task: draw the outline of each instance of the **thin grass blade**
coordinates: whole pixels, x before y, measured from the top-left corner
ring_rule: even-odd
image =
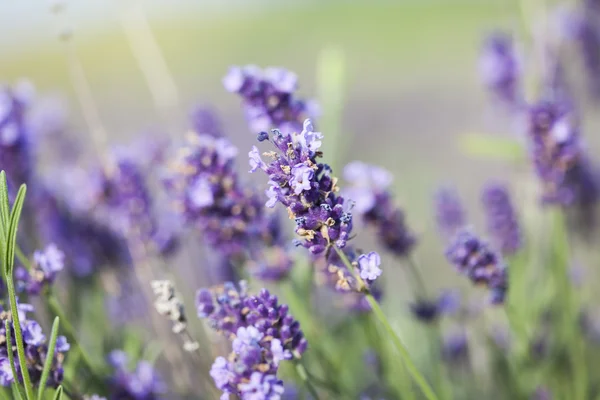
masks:
[[[13,347],[12,334],[9,320],[5,320],[5,326],[7,345],[7,349],[12,349]],[[15,381],[17,381],[18,377],[15,364],[14,359],[13,351],[7,351],[8,355],[9,362]],[[19,399],[27,399],[26,394],[22,387],[18,383],[14,383],[12,386],[13,396],[16,391],[19,395]]]
[[[62,386],[59,386],[56,391],[54,396],[54,400],[62,400],[63,394],[63,390]]]
[[[45,362],[40,381],[38,391],[38,400],[43,400],[43,397],[52,364],[54,358],[54,354],[58,333],[60,319],[57,315],[54,320],[52,327],[51,335],[50,340],[48,345],[48,349]]]

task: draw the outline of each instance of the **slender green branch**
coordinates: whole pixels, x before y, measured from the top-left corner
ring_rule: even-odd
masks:
[[[426,286],[420,272],[416,262],[413,255],[409,255],[404,258],[406,261],[405,263],[406,265],[413,284],[416,297],[426,296],[427,294]]]
[[[47,291],[45,294],[47,304],[49,309],[54,315],[58,316],[62,324],[63,329],[68,340],[73,346],[77,348],[82,360],[93,377],[98,382],[102,382],[101,378],[102,374],[97,370],[86,351],[83,348],[79,342],[74,328],[67,319],[58,301],[51,291]]]
[[[31,263],[27,257],[25,255],[18,245],[17,245],[15,249],[15,253],[17,258],[26,269],[30,271],[31,269]]]
[[[413,362],[408,351],[390,324],[387,318],[376,300],[369,291],[365,291],[365,296],[373,311],[373,312],[388,333],[401,358],[410,374],[415,382],[420,388],[425,396],[429,400],[438,400],[437,396],[429,384]],[[350,261],[342,250],[336,247],[333,247],[349,271],[359,283],[361,280],[360,278],[356,273]]]
[[[33,400],[35,397],[31,380],[26,362],[26,358],[18,312],[18,308],[16,300],[16,293],[12,277],[9,275],[6,283],[9,295],[11,310],[11,314],[13,322],[13,326],[15,333],[15,337],[21,373],[26,394],[28,400]]]
[[[10,322],[7,318],[5,321],[5,328],[7,344],[7,350],[9,362],[12,370],[13,377],[15,381],[12,386],[13,394],[15,392],[20,396],[19,399],[26,399],[27,397],[23,389],[18,383],[18,376],[14,360],[14,354],[12,336],[11,331]]]
[[[302,363],[298,362],[295,362],[295,368],[300,378],[303,382],[305,386],[310,393],[314,398],[315,400],[319,400],[320,399],[318,393],[312,384],[310,380],[307,372]]]

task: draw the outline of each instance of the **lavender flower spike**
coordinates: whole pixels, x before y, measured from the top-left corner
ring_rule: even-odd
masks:
[[[465,226],[466,214],[460,199],[456,191],[448,187],[441,187],[435,194],[434,199],[437,225],[438,229],[444,237],[452,237],[457,231],[459,229]]]
[[[308,117],[316,117],[316,107],[314,103],[301,100],[295,96],[297,85],[297,76],[293,73],[282,68],[269,67],[263,70],[255,66],[237,67],[233,66],[223,80],[223,86],[230,92],[239,94],[242,98],[242,103],[250,129],[256,134],[276,128],[286,133],[299,132],[302,128],[302,123]]]
[[[494,304],[503,304],[508,287],[508,273],[507,268],[500,255],[495,252],[484,242],[467,230],[463,230],[458,233],[446,251],[446,257],[457,269],[460,274],[467,276],[474,284],[482,284],[486,286],[490,289],[490,301]]]
[[[504,255],[508,255],[516,253],[522,245],[522,237],[517,217],[509,195],[508,189],[504,184],[498,183],[489,183],[484,188],[482,195],[482,200],[485,210],[488,233],[492,238],[496,246]]]
[[[416,243],[416,238],[409,230],[406,224],[404,211],[394,204],[393,195],[389,190],[392,180],[392,174],[383,168],[356,161],[347,165],[344,170],[344,177],[350,184],[348,189],[344,190],[343,195],[354,201],[354,210],[361,215],[365,222],[375,228],[379,238],[387,250],[396,255],[401,256],[408,255]]]

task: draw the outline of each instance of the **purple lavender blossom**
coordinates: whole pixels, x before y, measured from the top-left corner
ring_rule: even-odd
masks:
[[[26,362],[32,383],[38,385],[41,379],[41,374],[47,355],[47,338],[38,322],[29,318],[27,314],[35,310],[32,306],[21,302],[18,306],[26,357]],[[63,362],[69,346],[66,340],[63,336],[59,336],[57,342],[60,341],[60,345],[55,348],[52,365],[48,379],[48,386],[56,388],[61,384],[63,377]],[[18,363],[18,356],[16,347],[13,341],[13,346],[8,350],[6,340],[0,347],[0,386],[8,387],[14,381],[14,377],[10,368],[10,364],[5,364],[8,360],[8,351],[12,351],[16,363]],[[0,335],[6,337],[5,325],[4,323],[6,319],[10,318],[10,312],[1,311],[2,326],[0,328]],[[17,368],[18,379],[22,382],[21,372]],[[12,320],[11,319],[11,330],[15,330],[12,326]],[[15,335],[13,331],[12,336],[14,341]]]
[[[542,102],[531,107],[529,111],[529,135],[531,154],[535,169],[542,186],[542,194],[541,199],[544,204],[568,206],[572,206],[586,216],[582,219],[594,220],[593,209],[600,196],[600,189],[597,172],[587,158],[580,138],[579,125],[569,105],[558,103]]]
[[[387,250],[398,256],[404,256],[408,255],[416,243],[416,239],[406,226],[404,211],[395,205],[389,187],[392,181],[391,173],[382,168],[356,161],[347,165],[344,170],[344,179],[350,183],[350,187],[344,191],[344,196],[354,202],[354,210],[361,215],[364,221],[375,228],[380,239]]]
[[[279,399],[283,391],[283,383],[276,376],[280,361],[300,358],[306,349],[307,344],[298,322],[289,313],[287,305],[280,305],[277,298],[264,289],[256,296],[248,296],[244,282],[240,282],[239,291],[231,282],[210,290],[203,289],[198,292],[196,301],[199,317],[208,319],[212,327],[232,340],[232,353],[228,358],[217,357],[211,369],[210,374],[218,388],[224,392],[224,399],[230,393],[244,399]]]
[[[445,361],[454,364],[464,364],[469,362],[469,352],[468,339],[466,334],[463,330],[444,335],[442,346],[442,356]]]
[[[436,191],[434,198],[437,226],[442,235],[447,238],[451,237],[461,228],[465,226],[466,218],[466,213],[457,192],[453,189],[449,187],[442,187]]]
[[[507,268],[499,254],[495,252],[484,242],[467,230],[459,231],[445,252],[447,260],[455,265],[459,273],[466,276],[476,284],[482,284],[486,286],[490,289],[490,302],[493,304],[503,304],[508,286]]]
[[[223,131],[221,122],[213,109],[205,106],[197,107],[192,111],[191,116],[192,127],[195,132],[201,135],[208,135],[216,138],[223,136]]]
[[[127,369],[128,360],[126,354],[121,351],[117,353],[112,352],[108,355],[115,370],[109,382],[109,389],[111,393],[111,398],[116,399],[149,400],[159,399],[165,391],[165,385],[160,378],[150,363],[145,361],[139,361],[136,366],[135,370],[131,371]]]
[[[0,164],[6,172],[9,188],[17,188],[23,183],[29,183],[32,177],[32,162],[31,135],[26,119],[26,114],[29,104],[30,99],[23,87],[16,85],[12,88],[6,87],[0,87]]]
[[[505,255],[510,255],[516,253],[520,248],[522,244],[522,236],[516,212],[511,201],[508,189],[503,183],[491,182],[484,187],[482,194],[482,201],[485,211],[488,233],[493,240],[496,247]]]
[[[255,66],[237,67],[233,66],[223,80],[225,89],[242,97],[245,114],[251,131],[256,134],[274,128],[288,134],[302,129],[302,122],[307,118],[316,116],[316,107],[313,102],[306,102],[294,96],[297,86],[297,76],[293,73],[282,68],[267,68],[263,70]]]
[[[89,275],[95,270],[106,264],[115,265],[129,264],[129,254],[123,240],[107,227],[102,225],[83,213],[71,208],[68,203],[64,201],[41,185],[36,185],[33,190],[32,203],[36,205],[35,210],[39,237],[41,241],[55,243],[58,248],[65,253],[66,266],[68,270],[78,277],[84,277]]]
[[[483,83],[491,94],[498,100],[511,108],[517,107],[522,103],[521,82],[521,66],[515,50],[513,42],[511,37],[501,32],[495,32],[487,37],[484,43],[479,64],[479,69]]]
[[[381,275],[382,271],[379,267],[381,264],[381,259],[378,253],[374,252],[371,252],[367,254],[363,254],[359,256],[357,261],[359,268],[359,274],[362,280],[373,281]]]
[[[430,323],[437,320],[441,315],[450,315],[456,313],[460,306],[460,300],[459,295],[455,291],[445,290],[434,300],[422,299],[418,299],[410,305],[410,309],[414,317],[418,320],[424,323]]]
[[[304,125],[306,129],[300,133],[284,134],[277,130],[273,131],[271,139],[273,144],[282,154],[270,153],[272,160],[267,166],[265,171],[269,176],[271,187],[269,191],[270,200],[269,205],[278,202],[287,207],[289,216],[296,221],[296,233],[305,240],[301,244],[315,254],[322,254],[332,243],[341,248],[345,247],[352,227],[352,216],[344,205],[344,199],[336,194],[337,189],[329,167],[316,161],[318,154],[312,145],[314,136],[310,130],[311,125],[308,120]]]
[[[152,210],[152,201],[144,173],[134,160],[123,157],[117,159],[113,168],[106,177],[104,190],[105,196],[104,200],[108,210],[112,226],[125,237],[135,243],[142,244],[151,242],[157,223]]]

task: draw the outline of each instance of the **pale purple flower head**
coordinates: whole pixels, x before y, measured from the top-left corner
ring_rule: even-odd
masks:
[[[249,383],[240,384],[240,391],[243,400],[280,400],[284,390],[283,382],[274,375],[267,375],[260,372],[255,372],[251,375]]]
[[[290,180],[290,184],[293,189],[295,194],[298,195],[305,191],[309,191],[311,188],[311,180],[314,175],[314,170],[310,167],[301,163],[295,165],[292,169],[292,177]]]
[[[9,359],[5,356],[0,356],[0,386],[7,387],[11,385],[14,381],[14,377]]]
[[[252,173],[259,169],[266,170],[266,165],[262,159],[259,151],[257,147],[253,146],[251,151],[249,153],[249,163],[251,167],[250,173]]]
[[[490,182],[484,188],[482,194],[482,201],[485,211],[488,233],[493,240],[495,245],[503,254],[508,255],[516,253],[520,248],[522,244],[522,237],[518,219],[509,194],[508,189],[504,184],[497,182]]]
[[[382,271],[380,268],[381,263],[381,259],[378,253],[375,252],[371,252],[367,254],[363,254],[359,256],[357,261],[359,268],[359,272],[360,276],[363,280],[372,281],[376,279],[381,275]]]

